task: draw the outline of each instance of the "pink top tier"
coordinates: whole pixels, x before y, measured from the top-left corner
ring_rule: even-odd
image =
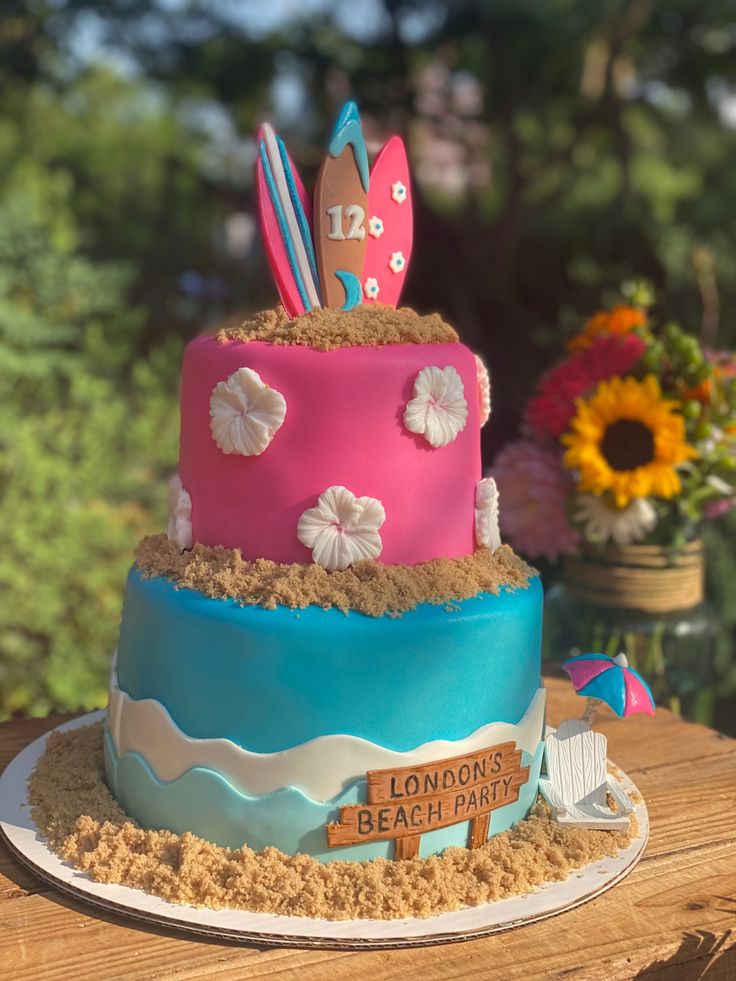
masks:
[[[386,519],[380,530],[383,546],[379,562],[413,564],[439,557],[455,557],[469,554],[475,549],[474,526],[475,488],[481,474],[477,372],[473,354],[463,344],[411,344],[343,348],[325,352],[302,346],[278,346],[259,341],[219,343],[214,336],[204,335],[188,344],[184,359],[181,400],[180,477],[191,498],[194,542],[241,549],[244,558],[309,563],[312,552],[298,541],[297,520],[306,509],[316,506],[318,496],[332,485],[344,485],[356,495],[377,498],[385,507]],[[267,449],[257,457],[222,453],[210,431],[210,398],[213,388],[243,366],[255,370],[265,384],[278,390],[286,398],[286,418]],[[451,444],[435,449],[422,436],[411,433],[404,427],[403,414],[418,372],[426,366],[453,366],[461,377],[468,408],[467,424]]]

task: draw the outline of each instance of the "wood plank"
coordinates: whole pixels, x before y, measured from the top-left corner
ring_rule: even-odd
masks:
[[[736,753],[736,740],[696,723],[685,722],[666,709],[658,708],[654,717],[636,716],[620,720],[608,707],[602,707],[594,719],[594,728],[604,733],[608,740],[608,756],[632,775],[641,770],[686,760],[695,761],[715,755]],[[564,719],[581,717],[585,706],[585,700],[576,695],[568,681],[555,677],[547,677],[544,682],[548,693],[547,719],[550,725],[558,726]]]
[[[596,729],[604,733],[608,740],[608,756],[629,772],[637,772],[684,761],[695,762],[718,755],[733,754],[736,749],[736,740],[694,723],[683,722],[666,710],[660,709],[655,717],[656,721],[650,717],[610,721],[604,720],[594,722]]]
[[[206,942],[197,943],[150,928],[140,927],[96,910],[94,916],[87,916],[88,908],[59,895],[53,904],[42,897],[33,896],[4,905],[0,925],[0,962],[3,966],[3,981],[26,981],[30,978],[42,978],[46,981],[103,978],[165,978],[178,976],[179,970],[184,969],[184,977],[206,976],[207,965],[220,957],[219,950]],[[258,956],[257,952],[246,948],[239,951],[234,963],[243,964]]]
[[[660,981],[687,981],[707,975],[709,981],[731,981],[736,971],[736,741],[658,710],[656,717],[617,720],[604,710],[595,724],[609,738],[609,755],[634,778],[647,799],[651,822],[650,845],[642,862],[629,878],[602,897],[564,915],[496,937],[418,950],[349,953],[343,952],[242,948],[216,942],[185,939],[171,931],[146,928],[79,904],[42,885],[0,847],[0,957],[3,979],[75,977],[75,981],[108,977],[125,978],[227,979],[235,977],[321,979],[392,979],[403,974],[432,979],[460,978],[519,981],[538,977],[579,981],[654,976]],[[0,725],[0,766],[23,746],[64,719],[43,719]],[[568,681],[548,679],[550,723],[581,715],[585,702],[573,693]]]
[[[49,892],[52,888],[47,886],[26,867],[15,859],[3,845],[0,849],[0,904],[7,899],[12,899],[33,893]]]
[[[405,860],[415,858],[419,853],[421,839],[421,835],[409,835],[401,838],[397,838],[394,843],[394,860]]]
[[[665,769],[661,768],[637,775],[638,785],[646,801],[650,819],[651,835],[648,850],[649,855],[665,852],[685,851],[694,845],[736,842],[736,757],[726,758],[720,756],[699,763],[696,769],[688,762]]]
[[[490,813],[475,818],[471,823],[468,842],[468,848],[477,848],[484,844],[488,838],[490,827]]]
[[[115,917],[84,915],[84,908],[62,898],[55,904],[35,895],[5,905],[0,926],[0,955],[4,981],[41,977],[50,980],[72,977],[80,979],[105,977],[114,963],[114,977],[178,978],[227,977],[227,970],[247,971],[247,977],[275,977],[298,971],[301,979],[391,979],[403,974],[433,978],[467,977],[497,981],[526,981],[533,977],[583,979],[604,977],[613,981],[630,977],[657,962],[669,961],[674,965],[687,965],[702,948],[694,949],[687,936],[703,935],[705,945],[734,944],[734,936],[724,941],[736,922],[736,851],[730,845],[695,848],[684,867],[679,855],[646,859],[626,881],[591,903],[565,914],[564,935],[556,917],[504,935],[455,945],[401,951],[346,954],[317,951],[257,951],[198,941],[184,941],[162,932],[120,925]]]
[[[74,717],[70,715],[60,715],[56,714],[42,719],[32,718],[13,721],[0,724],[0,772],[5,769],[8,763],[27,745],[46,732]],[[31,894],[53,893],[52,888],[41,881],[29,870],[15,859],[4,846],[0,844],[0,905],[5,901]]]
[[[31,742],[49,730],[71,719],[75,715],[53,715],[42,719],[26,719],[10,722],[0,723],[0,771],[5,768],[12,758]]]

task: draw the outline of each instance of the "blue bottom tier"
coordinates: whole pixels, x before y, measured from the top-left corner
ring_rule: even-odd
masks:
[[[539,689],[542,589],[536,577],[526,589],[482,595],[447,607],[423,604],[397,619],[315,608],[270,610],[209,598],[190,590],[177,590],[165,579],[144,580],[134,567],[128,581],[106,739],[107,783],[126,811],[143,826],[190,832],[235,849],[244,843],[257,850],[272,845],[289,854],[305,851],[323,861],[391,856],[391,841],[375,841],[329,849],[324,826],[338,818],[340,806],[366,802],[366,770],[428,763],[514,740],[530,770],[517,800],[491,812],[490,834],[505,830],[525,816],[536,796],[544,725],[544,695]],[[420,856],[467,843],[468,821],[421,834]]]

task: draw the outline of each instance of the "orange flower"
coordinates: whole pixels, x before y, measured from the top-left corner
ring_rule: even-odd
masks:
[[[587,320],[584,328],[569,341],[567,347],[568,351],[575,354],[587,349],[597,337],[611,335],[624,336],[630,333],[636,328],[646,323],[646,314],[639,308],[624,304],[619,304],[609,311],[600,311]]]
[[[712,379],[708,377],[694,387],[685,387],[682,391],[682,396],[683,400],[690,400],[697,401],[705,405],[711,402],[712,394]]]

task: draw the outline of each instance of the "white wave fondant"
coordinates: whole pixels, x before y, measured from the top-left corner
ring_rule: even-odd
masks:
[[[331,735],[319,737],[285,751],[265,754],[251,752],[224,738],[201,739],[189,737],[180,730],[164,707],[154,699],[135,700],[119,688],[113,671],[108,710],[108,725],[116,753],[120,758],[127,752],[136,752],[144,758],[161,781],[173,781],[193,767],[205,767],[217,771],[242,793],[257,797],[287,787],[296,787],[314,801],[328,801],[337,796],[352,782],[365,776],[366,770],[420,764],[467,753],[513,739],[521,749],[533,755],[542,736],[546,692],[542,687],[538,690],[519,724],[491,723],[480,728],[462,741],[434,740],[405,753],[397,752],[352,735]]]

